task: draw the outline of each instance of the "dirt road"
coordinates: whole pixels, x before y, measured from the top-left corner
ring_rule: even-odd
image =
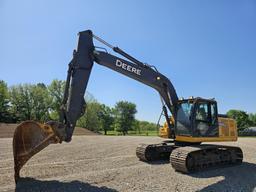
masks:
[[[161,139],[156,137],[106,136],[74,136],[72,142],[68,144],[58,144],[50,146],[32,158],[22,170],[21,175],[23,178],[16,187],[13,178],[12,138],[4,138],[0,139],[0,191],[81,191],[91,191],[96,192],[101,191],[105,192],[124,191],[150,191],[154,192],[171,191],[204,191],[256,191],[256,138],[241,138],[238,143],[232,143],[241,147],[244,152],[244,163],[239,166],[206,171],[206,172],[187,175],[176,172],[173,170],[169,162],[161,161],[153,164],[149,164],[139,161],[135,155],[135,149],[138,143],[152,143],[161,141]]]

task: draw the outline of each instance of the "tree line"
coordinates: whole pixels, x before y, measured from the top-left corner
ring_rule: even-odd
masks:
[[[0,122],[13,123],[18,123],[27,120],[33,120],[41,122],[46,122],[50,120],[59,120],[59,113],[63,97],[65,85],[65,81],[57,80],[53,80],[48,86],[42,83],[34,84],[21,84],[8,87],[6,82],[0,79]],[[131,130],[139,134],[143,131],[156,131],[156,124],[145,121],[140,121],[135,119],[136,109],[136,104],[126,101],[118,101],[113,108],[106,105],[99,103],[91,94],[87,92],[85,98],[87,105],[85,113],[77,122],[77,126],[83,127],[93,131],[103,131],[106,135],[108,131],[116,131],[125,135]],[[242,132],[246,128],[252,126],[256,126],[256,114],[249,114],[241,110],[229,110],[226,115],[236,120],[239,132]]]
[[[18,123],[27,120],[33,120],[41,122],[46,122],[50,120],[59,120],[59,113],[63,97],[65,85],[65,81],[57,80],[53,80],[48,86],[42,83],[34,84],[21,84],[8,87],[6,82],[0,80],[0,122],[11,123]],[[96,132],[103,131],[106,135],[108,131],[116,131],[125,135],[131,130],[140,133],[145,130],[152,131],[156,131],[156,124],[145,121],[140,121],[135,119],[135,115],[137,111],[136,104],[126,101],[118,101],[113,108],[100,103],[88,92],[85,95],[85,99],[87,104],[85,114],[77,121],[77,126],[83,127]]]
[[[240,110],[236,110],[232,109],[227,112],[227,116],[236,120],[237,125],[239,134],[243,135],[242,134],[242,133],[246,128],[256,126],[256,113],[250,113],[248,114],[247,112]]]

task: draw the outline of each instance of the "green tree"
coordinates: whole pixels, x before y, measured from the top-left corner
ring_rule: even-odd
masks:
[[[31,97],[32,107],[31,116],[32,114],[32,119],[35,120],[39,121],[44,122],[50,119],[50,116],[49,111],[52,101],[52,100],[49,93],[47,88],[44,84],[40,83],[36,85],[32,85],[30,89],[31,93],[30,92]]]
[[[116,131],[124,133],[123,134],[123,135],[127,134],[129,129],[131,129],[135,121],[135,115],[137,111],[136,109],[136,105],[133,103],[125,101],[120,101],[118,102],[117,102],[114,109],[115,117],[115,127]]]
[[[32,86],[27,84],[23,84],[25,85],[20,85],[12,86],[9,90],[10,99],[11,105],[11,109],[10,109],[13,114],[16,114],[17,120],[20,121],[31,120],[32,118],[32,107],[33,109],[32,102],[32,97],[31,92]]]
[[[256,112],[255,114],[251,113],[250,112],[249,117],[250,122],[251,120],[252,126],[256,126]]]
[[[114,119],[111,108],[103,104],[101,104],[101,109],[98,113],[98,116],[100,120],[101,124],[101,129],[104,130],[104,134],[107,135],[107,131],[111,130],[112,128],[112,124],[113,126]]]
[[[0,122],[7,122],[9,121],[9,117],[10,117],[8,109],[9,107],[9,97],[7,85],[3,80],[0,80]]]
[[[77,124],[78,126],[86,128],[93,131],[99,131],[101,128],[101,124],[99,116],[99,114],[101,110],[101,104],[96,101],[92,101],[94,102],[87,102],[86,109],[84,115],[78,120]]]
[[[11,104],[10,109],[13,114],[16,114],[18,122],[19,121],[31,120],[42,121],[47,121],[49,118],[49,109],[51,102],[50,96],[46,86],[44,84],[40,83],[36,85],[26,84],[22,85],[12,86],[9,91]]]
[[[50,115],[51,119],[56,120],[58,120],[60,115],[60,108],[63,100],[65,87],[65,81],[54,79],[48,87],[48,89],[52,102],[50,108]]]
[[[146,131],[156,131],[156,129],[157,125],[154,123],[153,123],[146,121],[139,121],[139,125],[141,130]]]
[[[136,119],[135,120],[133,124],[132,129],[132,130],[136,131],[136,134],[141,134],[140,121]]]
[[[249,120],[249,116],[245,111],[237,110],[230,110],[227,112],[227,116],[236,120],[238,129],[238,131],[242,131],[246,128],[250,126],[251,126],[252,122]]]

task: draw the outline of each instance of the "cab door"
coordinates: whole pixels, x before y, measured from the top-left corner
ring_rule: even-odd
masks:
[[[217,137],[218,135],[218,131],[217,104],[216,102],[207,100],[197,100],[194,106],[193,113],[193,133],[194,137]]]

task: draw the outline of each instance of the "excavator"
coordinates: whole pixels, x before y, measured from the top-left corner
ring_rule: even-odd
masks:
[[[20,123],[15,130],[13,138],[13,146],[15,181],[17,183],[20,177],[20,170],[30,158],[49,145],[59,143],[71,141],[73,133],[77,120],[85,113],[86,105],[84,96],[92,68],[95,63],[104,66],[140,82],[154,89],[159,93],[162,106],[162,113],[166,120],[159,133],[160,137],[168,138],[168,140],[155,144],[140,144],[136,149],[136,155],[142,161],[149,162],[164,159],[169,159],[172,166],[176,171],[187,173],[202,171],[206,169],[241,164],[243,160],[243,155],[242,151],[239,147],[209,144],[202,144],[202,142],[212,142],[233,141],[237,141],[237,127],[235,121],[223,115],[218,114],[217,103],[214,99],[206,99],[199,97],[191,97],[187,99],[179,99],[173,85],[169,79],[158,71],[155,66],[141,62],[118,47],[113,46],[94,34],[90,29],[79,33],[78,44],[77,49],[73,51],[73,57],[69,64],[63,100],[60,110],[60,116],[59,121],[50,121],[43,124],[35,121],[30,120]],[[118,56],[108,53],[106,48],[94,46],[94,39],[113,50]]]

